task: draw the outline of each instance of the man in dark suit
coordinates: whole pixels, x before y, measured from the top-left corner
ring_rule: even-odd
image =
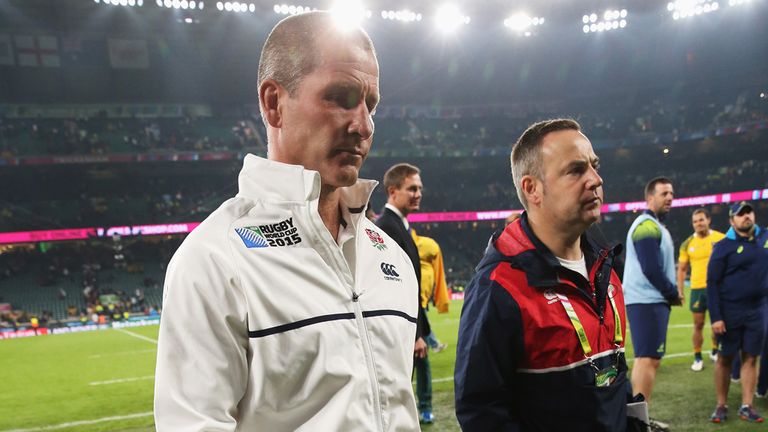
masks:
[[[420,177],[420,170],[413,165],[403,163],[392,166],[385,174],[384,183],[388,197],[388,201],[375,223],[391,237],[407,254],[411,259],[419,284],[415,289],[414,295],[420,298],[421,269],[418,249],[411,235],[407,215],[419,209],[423,187]],[[417,382],[416,390],[421,423],[433,423],[432,404],[431,373],[426,344],[424,339],[430,332],[430,328],[425,311],[419,301],[419,312],[415,346],[414,351],[414,364]]]

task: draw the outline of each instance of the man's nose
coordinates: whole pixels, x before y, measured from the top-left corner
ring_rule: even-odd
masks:
[[[353,113],[353,117],[348,129],[348,133],[359,135],[362,140],[367,140],[371,138],[374,132],[374,124],[373,119],[367,107],[364,103],[360,103]]]

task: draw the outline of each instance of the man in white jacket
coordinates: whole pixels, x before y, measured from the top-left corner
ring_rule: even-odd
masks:
[[[372,114],[379,100],[379,70],[374,48],[366,33],[358,28],[341,32],[327,12],[313,12],[284,19],[270,33],[261,55],[258,80],[260,106],[268,137],[268,160],[248,154],[239,177],[239,193],[210,215],[185,241],[171,260],[166,276],[155,385],[155,420],[158,431],[411,431],[420,429],[410,379],[417,312],[415,273],[406,254],[363,214],[376,181],[358,179],[358,172],[369,151],[373,133]]]

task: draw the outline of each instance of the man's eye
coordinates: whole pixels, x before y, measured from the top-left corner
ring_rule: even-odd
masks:
[[[345,109],[351,109],[357,106],[359,102],[359,96],[355,92],[349,91],[351,92],[343,92],[334,94],[331,98],[334,103],[341,107]]]

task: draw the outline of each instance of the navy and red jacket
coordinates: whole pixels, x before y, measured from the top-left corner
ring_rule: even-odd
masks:
[[[614,339],[615,320],[609,297],[613,296],[620,319],[622,339],[626,337],[626,319],[621,281],[611,265],[621,246],[611,249],[598,246],[585,235],[580,239],[590,279],[560,265],[557,259],[532,232],[524,212],[521,217],[495,236],[466,291],[460,323],[455,372],[456,415],[464,432],[560,431],[619,432],[626,430],[626,405],[631,394],[622,341],[617,348]],[[616,365],[619,373],[615,381],[609,387],[596,387],[595,370],[589,364],[575,330],[556,294],[566,295],[583,326],[592,349],[592,360],[598,369]]]

